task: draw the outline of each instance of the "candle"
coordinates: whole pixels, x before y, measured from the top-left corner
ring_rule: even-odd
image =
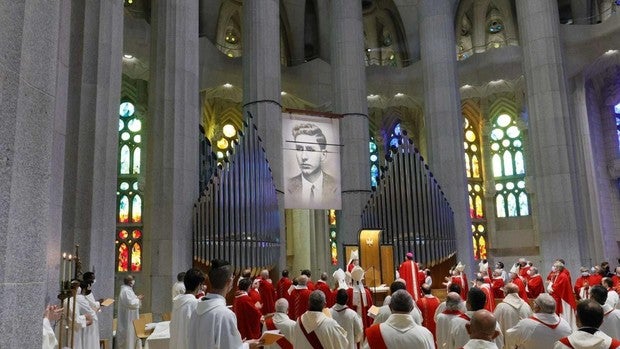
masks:
[[[69,271],[68,280],[72,281],[72,273],[73,265],[72,256],[70,253],[68,257],[69,267]]]
[[[66,279],[66,253],[63,253],[62,258],[62,281],[65,281]]]

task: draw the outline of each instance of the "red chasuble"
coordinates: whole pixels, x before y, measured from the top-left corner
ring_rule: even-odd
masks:
[[[467,294],[469,290],[469,287],[466,275],[465,273],[461,273],[460,276],[454,276],[451,278],[451,282],[457,284],[461,287],[461,291],[460,295],[463,300],[467,299]]]
[[[581,276],[576,280],[573,292],[575,293],[576,297],[578,300],[582,297],[580,295],[581,289],[581,288],[587,286],[589,290],[590,285],[589,278],[590,280],[590,276]]]
[[[237,319],[237,326],[242,338],[247,339],[258,339],[261,335],[261,326],[260,319],[262,315],[260,311],[254,306],[255,302],[244,292],[242,292],[235,297],[233,304],[233,311],[235,312]]]
[[[276,290],[277,292],[277,298],[284,298],[288,300],[289,300],[289,296],[288,291],[292,284],[292,282],[289,278],[285,277],[283,277],[278,281]]]
[[[504,298],[505,296],[502,289],[504,286],[504,280],[501,276],[499,277],[493,278],[491,286],[494,298]]]
[[[435,312],[438,307],[440,303],[439,299],[436,297],[424,297],[419,298],[416,303],[418,307],[422,313],[423,320],[422,325],[428,329],[433,335],[435,342],[436,340],[436,323],[434,317]]]
[[[275,312],[275,301],[276,293],[274,287],[271,282],[265,279],[260,279],[259,291],[261,296],[262,302],[262,307],[261,312],[263,315]]]
[[[564,309],[561,301],[563,300],[570,305],[573,310],[576,308],[576,301],[573,292],[568,274],[561,272],[557,276],[553,282],[552,289],[553,287],[553,292],[551,295],[556,301],[556,313],[559,314],[563,313]]]
[[[318,290],[322,291],[325,295],[326,299],[326,306],[327,308],[331,308],[334,304],[335,303],[335,299],[333,294],[329,286],[326,282],[320,280],[315,284],[315,289]]]
[[[312,291],[308,289],[298,289],[296,288],[291,291],[290,298],[289,317],[294,320],[295,320],[303,314],[308,310],[308,304],[309,296]]]
[[[412,260],[406,260],[400,265],[399,270],[399,274],[402,279],[406,281],[406,288],[413,298],[414,302],[420,297],[421,291],[421,284],[419,278],[419,270],[416,262]]]
[[[529,298],[533,298],[534,299],[538,297],[541,293],[544,293],[544,284],[542,278],[543,277],[538,274],[529,279],[528,284],[528,289],[527,294]]]
[[[523,282],[520,277],[516,276],[511,282],[518,286],[519,290],[519,297],[523,299],[526,302],[528,302],[528,298],[527,293],[525,288],[525,284]]]

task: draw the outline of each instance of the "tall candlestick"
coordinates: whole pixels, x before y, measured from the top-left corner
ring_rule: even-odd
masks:
[[[64,282],[66,279],[66,253],[63,253],[62,258],[62,281]]]

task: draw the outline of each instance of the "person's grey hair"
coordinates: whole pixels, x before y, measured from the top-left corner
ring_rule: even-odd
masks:
[[[308,281],[308,277],[304,275],[302,275],[297,278],[298,284],[298,285],[302,286],[306,286]]]
[[[282,313],[286,314],[288,310],[289,306],[289,305],[288,301],[284,298],[279,298],[275,303],[275,308],[276,312]]]
[[[455,292],[450,292],[447,294],[446,301],[446,309],[449,310],[460,310],[460,308],[462,300],[459,294]]]
[[[554,314],[556,309],[556,302],[554,298],[550,295],[546,293],[541,293],[534,301],[534,302],[539,308],[541,313],[552,314]]]
[[[392,294],[391,300],[389,306],[392,312],[407,313],[411,312],[414,306],[413,304],[413,300],[410,294],[405,290],[399,290]]]
[[[506,295],[511,294],[515,294],[519,293],[519,288],[516,284],[512,283],[509,283],[505,285],[504,290],[506,294]]]
[[[326,304],[326,299],[325,295],[322,291],[318,290],[315,290],[310,294],[308,304],[308,310],[311,311],[322,311]]]
[[[537,268],[533,266],[529,269],[531,270],[531,274],[533,275],[537,275],[539,272],[538,273],[538,268]]]
[[[270,277],[269,276],[269,271],[267,269],[263,269],[261,272],[261,277],[266,278]]]

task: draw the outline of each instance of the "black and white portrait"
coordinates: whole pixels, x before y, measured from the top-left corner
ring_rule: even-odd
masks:
[[[333,209],[340,209],[341,205],[340,190],[340,157],[339,153],[338,120],[313,116],[284,114],[283,123],[284,159],[285,193],[285,208]]]

